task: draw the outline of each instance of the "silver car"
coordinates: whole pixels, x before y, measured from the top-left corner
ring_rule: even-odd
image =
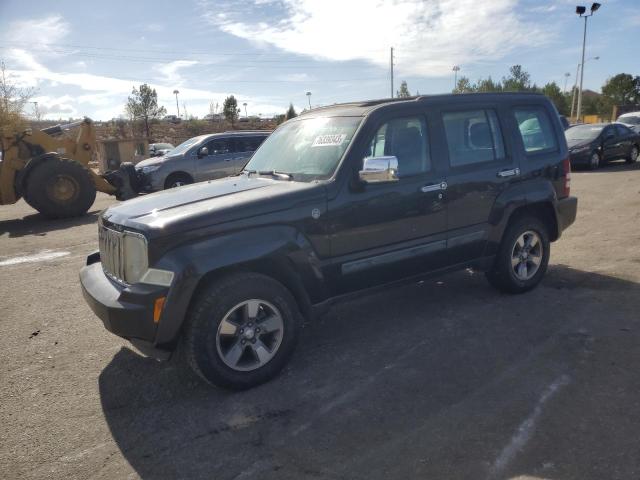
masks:
[[[261,131],[238,131],[204,135],[191,138],[179,145],[166,155],[145,160],[136,164],[136,170],[144,191],[151,192],[202,181],[226,177],[239,173],[251,157],[253,153],[268,136],[271,132]]]

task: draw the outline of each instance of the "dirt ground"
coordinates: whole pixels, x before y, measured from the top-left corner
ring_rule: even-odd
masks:
[[[551,267],[540,288],[521,296],[502,295],[489,287],[480,273],[460,272],[335,306],[329,313],[304,328],[300,345],[287,369],[272,382],[244,393],[233,393],[208,387],[172,363],[162,364],[135,354],[124,341],[108,333],[82,300],[77,274],[87,254],[97,248],[96,213],[115,201],[100,194],[91,215],[71,221],[46,221],[24,204],[0,207],[0,476],[4,478],[117,479],[121,478],[294,479],[623,479],[640,478],[640,246],[640,167],[618,164],[593,172],[574,172],[572,189],[579,198],[578,220],[552,248]]]

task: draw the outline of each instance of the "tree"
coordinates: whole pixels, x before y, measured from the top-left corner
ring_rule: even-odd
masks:
[[[158,106],[157,91],[146,84],[142,84],[137,90],[134,86],[132,92],[132,96],[128,97],[128,101],[126,106],[126,110],[130,117],[135,120],[142,120],[145,128],[146,136],[150,138],[150,129],[149,124],[150,120],[158,118],[165,115],[166,111],[165,107]]]
[[[237,105],[237,99],[232,95],[224,99],[223,106],[223,114],[226,120],[230,122],[234,126],[238,118],[240,111]]]
[[[569,115],[570,113],[565,95],[564,95],[559,87],[556,82],[550,82],[545,85],[540,92],[550,98],[555,105],[559,113],[563,115]]]
[[[602,88],[602,94],[609,100],[612,105],[625,105],[633,103],[638,103],[640,100],[640,77],[633,77],[632,75],[624,73],[620,73],[608,79]]]
[[[297,115],[297,111],[296,113],[295,109],[291,103],[285,115],[285,120],[288,120],[296,117]]]
[[[406,98],[411,96],[411,95],[408,89],[407,82],[403,80],[401,83],[400,88],[395,95],[399,98]]]
[[[20,129],[24,123],[23,111],[26,105],[31,99],[35,92],[34,88],[21,88],[12,81],[11,76],[7,71],[4,62],[0,62],[0,133],[5,128],[12,130]]]
[[[478,92],[499,92],[503,90],[502,84],[499,82],[494,82],[491,76],[486,79],[480,79],[476,84],[474,90]]]
[[[471,83],[468,77],[463,76],[458,79],[457,85],[453,91],[454,94],[471,93],[475,91],[474,87]]]
[[[513,65],[510,69],[510,75],[507,77],[503,77],[502,82],[503,91],[528,91],[532,90],[530,77],[529,73],[524,70],[521,65]]]

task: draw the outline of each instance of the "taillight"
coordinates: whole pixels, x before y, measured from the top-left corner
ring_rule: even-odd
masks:
[[[569,157],[568,159],[563,160],[562,164],[564,177],[563,192],[563,197],[567,197],[570,195],[571,177],[571,163]]]

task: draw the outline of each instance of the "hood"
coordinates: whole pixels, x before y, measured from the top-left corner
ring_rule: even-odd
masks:
[[[172,156],[168,155],[164,155],[162,156],[153,157],[140,161],[134,166],[142,168],[141,167],[163,164],[162,163],[171,159],[180,156],[178,155]]]
[[[150,237],[161,236],[214,225],[244,218],[263,215],[277,210],[290,208],[298,195],[302,192],[319,187],[314,183],[296,182],[260,177],[242,175],[189,185],[142,196],[111,207],[102,213],[102,219],[110,223],[127,227],[147,233]]]

